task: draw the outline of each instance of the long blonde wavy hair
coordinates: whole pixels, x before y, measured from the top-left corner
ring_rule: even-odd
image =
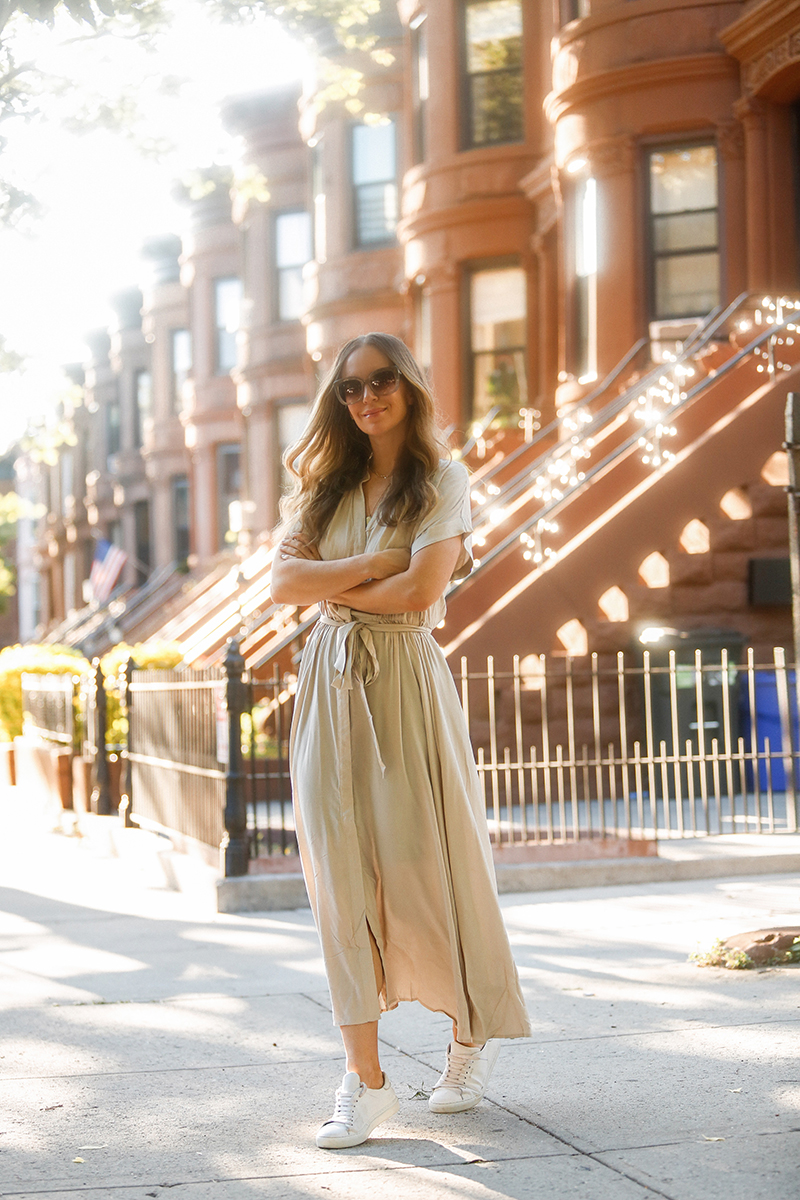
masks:
[[[437,495],[431,479],[441,459],[450,455],[437,428],[434,401],[424,375],[405,343],[395,336],[373,331],[350,340],[340,349],[331,368],[322,383],[302,437],[284,455],[284,466],[295,482],[292,491],[280,502],[283,522],[299,521],[301,534],[312,543],[317,545],[343,496],[362,483],[372,453],[368,436],[358,428],[346,407],[338,399],[333,387],[340,378],[344,363],[355,350],[368,345],[380,350],[400,373],[405,384],[409,408],[406,438],[389,486],[377,509],[378,520],[387,527],[413,521],[429,512]]]

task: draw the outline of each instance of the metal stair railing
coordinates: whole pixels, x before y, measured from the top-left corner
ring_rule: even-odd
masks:
[[[754,293],[741,294],[724,309],[718,307],[711,311],[691,337],[687,340],[681,353],[676,359],[657,365],[633,385],[614,397],[595,414],[588,416],[590,406],[605,393],[610,385],[649,339],[640,339],[599,387],[578,402],[570,410],[568,419],[584,423],[579,435],[574,433],[560,441],[532,464],[526,466],[491,495],[492,507],[516,498],[529,484],[531,475],[546,469],[548,462],[562,459],[569,454],[578,443],[594,436],[615,418],[644,391],[668,371],[672,371],[696,356],[699,350],[711,340],[719,330]],[[537,434],[532,442],[519,447],[492,471],[486,473],[479,481],[479,487],[485,486],[491,477],[553,432],[561,430],[565,418],[558,418]],[[488,504],[490,499],[486,496],[480,506]]]
[[[484,487],[495,476],[523,455],[530,452],[532,448],[554,433],[559,434],[564,418],[558,417],[546,426],[536,432],[532,438],[518,446],[509,454],[504,456],[502,461],[481,475],[479,486]],[[574,412],[587,409],[593,402],[603,395],[650,340],[643,337],[638,340],[604,379],[599,386],[580,400],[570,411],[570,417]],[[498,493],[492,493],[492,498],[495,503]],[[466,454],[462,449],[461,458]]]
[[[485,572],[490,564],[517,542],[541,520],[546,520],[557,512],[568,500],[586,489],[596,477],[605,472],[632,449],[641,444],[642,434],[641,428],[619,445],[608,455],[581,476],[576,483],[566,485],[566,490],[545,504],[508,534],[482,557],[468,577],[455,584],[447,594],[451,596]],[[679,412],[707,388],[712,386],[797,318],[791,316],[782,321],[772,324],[762,333],[720,366],[713,375],[707,376],[687,391],[681,394],[681,398],[672,406],[671,413]],[[643,379],[632,391],[639,392],[645,384]],[[528,487],[532,470],[526,470]],[[628,394],[627,403],[632,398]]]
[[[690,337],[683,343],[681,358],[693,356],[701,346],[711,340],[718,330],[753,293],[743,292],[725,308],[718,306],[710,311]],[[637,341],[599,385],[570,408],[569,419],[588,411],[594,402],[604,395],[626,367],[632,362],[643,347],[651,341],[647,336]],[[499,464],[481,476],[480,484],[484,485],[495,475],[553,433],[559,433],[564,423],[564,417],[559,417],[537,432],[531,440],[518,447]],[[650,381],[663,373],[664,369],[678,364],[679,359],[667,364],[659,364],[633,386],[613,399],[609,404],[614,405],[629,392],[648,386]],[[609,414],[610,409],[607,405],[592,420]],[[498,493],[493,493],[493,503],[497,503]],[[609,415],[615,415],[616,409]]]

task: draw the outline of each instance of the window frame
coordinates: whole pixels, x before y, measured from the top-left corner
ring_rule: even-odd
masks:
[[[143,449],[148,422],[152,425],[153,417],[153,376],[150,367],[138,367],[133,371],[133,448],[138,451]],[[147,411],[143,412],[140,397],[141,380],[146,377],[149,381],[149,403]]]
[[[169,329],[170,379],[170,402],[173,415],[180,414],[183,409],[183,401],[182,390],[185,383],[190,379],[193,368],[193,354],[192,331],[188,326],[176,326]],[[184,381],[179,388],[177,380],[175,345],[176,337],[179,333],[187,335],[189,348],[189,363]]]
[[[588,168],[569,177],[569,186],[564,188],[564,225],[569,234],[565,239],[564,267],[565,271],[565,368],[570,378],[583,386],[595,382],[598,377],[597,348],[598,323],[597,302],[599,235],[599,182]],[[587,186],[592,182],[594,197],[594,270],[579,274],[579,239]]]
[[[220,551],[232,549],[232,542],[227,541],[225,535],[230,531],[228,523],[229,513],[228,506],[223,511],[222,474],[221,466],[223,457],[235,450],[238,457],[238,469],[240,481],[240,486],[235,498],[242,499],[241,479],[243,464],[243,448],[242,443],[225,441],[216,443],[215,448],[216,498],[216,507],[218,527],[217,534],[217,544]]]
[[[153,536],[151,501],[147,498],[135,500],[133,506],[133,515],[136,582],[137,586],[143,585],[147,581],[152,570]]]
[[[525,280],[525,309],[524,328],[525,340],[523,346],[504,348],[503,352],[522,351],[525,376],[526,390],[530,379],[530,341],[529,337],[530,299],[530,276],[521,257],[512,254],[493,258],[470,260],[462,264],[462,324],[463,334],[462,343],[464,350],[462,361],[464,369],[465,389],[462,406],[463,418],[468,424],[483,419],[475,411],[476,358],[498,351],[477,351],[473,348],[472,277],[482,272],[515,269],[521,270]],[[520,409],[525,406],[520,396]]]
[[[430,96],[430,64],[427,19],[428,13],[421,13],[410,23],[411,75],[412,82],[411,97],[412,125],[411,134],[411,155],[412,165],[418,165],[425,162],[427,147],[427,109]],[[423,76],[420,66],[423,59],[422,51],[424,47],[424,51],[426,92],[423,96]]]
[[[723,229],[723,213],[722,159],[716,137],[711,134],[704,136],[684,137],[676,140],[650,139],[642,144],[643,162],[642,170],[646,301],[648,324],[692,321],[705,316],[705,312],[671,316],[661,316],[656,314],[656,259],[677,258],[699,253],[708,253],[713,249],[717,255],[718,271],[717,280],[718,286],[717,305],[724,294]],[[716,158],[717,205],[715,209],[680,210],[684,212],[699,213],[716,212],[717,224],[717,239],[715,247],[698,246],[675,252],[657,252],[655,248],[655,221],[658,216],[681,214],[654,214],[652,209],[651,156],[659,152],[672,152],[702,148],[714,148]]]
[[[519,136],[478,142],[474,139],[471,80],[478,75],[508,73],[517,69],[505,68],[497,72],[469,73],[468,65],[467,13],[471,5],[492,0],[460,0],[458,41],[459,45],[459,86],[458,90],[460,107],[459,120],[459,147],[461,151],[484,150],[497,146],[516,145],[524,143],[526,136],[525,76],[524,65],[525,33],[525,0],[518,0],[522,25],[522,62],[518,71],[521,97],[521,131]]]
[[[118,386],[116,387],[114,397],[110,398],[105,407],[106,411],[105,433],[106,447],[106,458],[107,464],[122,451],[122,420],[121,403]]]
[[[309,418],[313,406],[307,395],[283,396],[275,400],[273,406],[274,434],[273,443],[275,447],[276,467],[276,473],[279,489],[279,493],[282,497],[293,484],[293,480],[283,466],[283,454],[290,446],[283,447],[282,442],[280,424],[280,413],[288,409],[305,407]]]
[[[314,213],[303,207],[290,207],[273,212],[272,220],[272,240],[274,269],[273,274],[272,304],[275,322],[286,324],[299,321],[308,309],[304,299],[304,307],[298,315],[284,316],[281,310],[281,282],[284,272],[300,269],[301,284],[306,291],[302,275],[303,269],[314,260]],[[278,234],[279,222],[282,217],[300,215],[306,216],[308,224],[309,250],[310,256],[304,263],[281,267],[278,263],[279,238]]]
[[[350,206],[351,220],[351,246],[354,252],[375,250],[397,245],[397,226],[400,214],[400,185],[399,170],[401,161],[400,142],[401,128],[397,113],[385,114],[394,129],[394,174],[392,178],[365,184],[355,184],[355,130],[360,127],[370,128],[362,121],[354,121],[350,123],[348,141],[348,175],[351,198]],[[385,186],[389,185],[394,186],[397,210],[397,219],[393,232],[384,239],[362,242],[359,231],[359,215],[358,196],[360,188],[376,186],[381,183]]]
[[[178,474],[172,476],[170,480],[170,491],[172,526],[172,542],[173,560],[180,566],[185,565],[191,553],[191,499],[189,478],[187,474]],[[186,531],[186,554],[181,556],[179,541],[179,530],[184,527],[178,525],[178,494],[179,490],[185,491],[187,523],[185,527]]]
[[[241,276],[236,275],[213,276],[212,283],[214,334],[214,374],[218,377],[228,376],[238,365],[238,334],[241,328],[241,311],[237,328],[233,333],[234,343],[234,352],[232,365],[228,367],[223,367],[221,351],[223,333],[229,334],[232,332],[219,324],[219,307],[218,300],[220,284],[236,281],[239,285],[239,299],[240,307],[243,296],[243,282]]]

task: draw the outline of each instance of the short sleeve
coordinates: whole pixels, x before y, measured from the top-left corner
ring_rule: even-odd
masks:
[[[434,482],[438,492],[438,497],[433,507],[420,523],[415,533],[411,546],[411,555],[428,546],[456,536],[462,536],[462,550],[451,579],[462,579],[470,573],[473,564],[472,547],[472,529],[469,473],[461,462],[450,461],[443,463]]]

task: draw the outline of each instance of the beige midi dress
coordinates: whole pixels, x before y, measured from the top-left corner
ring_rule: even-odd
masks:
[[[425,612],[378,616],[326,602],[302,653],[290,747],[291,771],[300,856],[325,962],[336,1025],[371,1022],[403,1000],[415,1000],[454,1019],[460,1042],[529,1036],[530,1026],[498,902],[481,785],[455,683],[431,631],[446,614],[443,598]],[[464,544],[453,578],[461,578],[471,570],[469,481],[463,464],[443,461],[434,480],[439,496],[432,511],[415,524],[389,529],[367,515],[361,486],[344,496],[319,546],[323,560],[397,547],[418,549],[460,534]]]

